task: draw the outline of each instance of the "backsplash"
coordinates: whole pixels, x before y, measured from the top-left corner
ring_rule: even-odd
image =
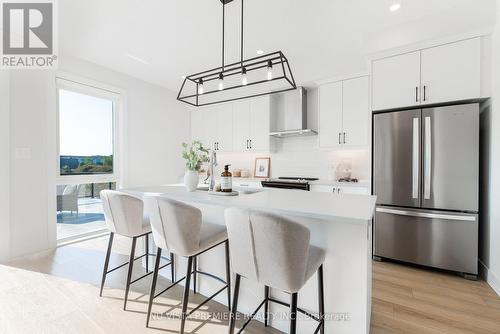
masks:
[[[318,136],[312,136],[308,137],[293,137],[276,140],[276,149],[270,154],[218,153],[218,166],[217,170],[219,175],[225,164],[231,164],[231,170],[238,168],[241,169],[249,169],[253,176],[255,157],[267,156],[271,156],[271,177],[287,176],[304,177],[316,177],[322,179],[329,179],[332,165],[338,165],[341,161],[345,160],[350,162],[352,166],[352,176],[361,180],[370,180],[370,154],[368,149],[348,150],[344,149],[338,150],[329,150],[319,149],[318,144]]]

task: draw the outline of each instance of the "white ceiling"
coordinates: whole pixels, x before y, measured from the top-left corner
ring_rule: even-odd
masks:
[[[245,5],[245,57],[255,56],[257,48],[267,52],[282,50],[289,59],[297,82],[304,83],[365,70],[365,54],[412,43],[493,27],[495,20],[495,0],[398,0],[402,5],[399,11],[392,13],[388,7],[397,0],[246,0]],[[59,2],[59,16],[60,54],[72,55],[155,84],[177,91],[182,81],[180,76],[220,66],[221,58],[221,5],[219,0],[86,0],[82,1],[67,0]],[[239,60],[239,25],[241,0],[235,0],[226,7],[226,57],[229,62]]]

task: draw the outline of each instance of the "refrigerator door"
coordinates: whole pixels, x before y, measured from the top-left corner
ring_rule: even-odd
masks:
[[[478,253],[478,214],[465,214],[461,213],[412,209],[405,209],[392,207],[377,207],[374,224],[374,252],[376,256],[465,273],[477,275],[478,271],[477,261]]]
[[[378,114],[374,116],[374,147],[373,162],[374,192],[377,196],[377,203],[383,205],[418,207],[420,203],[421,183],[420,177],[421,153],[420,149],[421,135],[421,109]]]
[[[479,152],[479,104],[465,104],[456,106],[422,109],[422,115],[423,157],[422,208],[478,212]]]

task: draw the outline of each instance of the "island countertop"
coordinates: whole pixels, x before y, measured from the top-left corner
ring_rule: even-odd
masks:
[[[269,189],[253,192],[242,191],[239,196],[222,196],[212,195],[205,191],[188,192],[183,185],[163,185],[146,187],[128,188],[122,191],[139,196],[162,196],[182,201],[228,207],[237,207],[268,211],[280,214],[332,221],[339,218],[353,223],[366,224],[373,218],[376,200],[376,196],[310,192],[298,190]]]

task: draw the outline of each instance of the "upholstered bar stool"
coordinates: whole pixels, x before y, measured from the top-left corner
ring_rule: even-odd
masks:
[[[264,304],[265,326],[268,326],[268,319],[269,301],[290,307],[290,333],[295,334],[297,325],[297,311],[305,314],[319,323],[314,333],[320,332],[324,334],[324,301],[323,278],[323,263],[326,255],[323,250],[310,244],[310,231],[304,226],[284,217],[264,212],[232,208],[225,210],[225,217],[228,233],[232,267],[236,275],[233,300],[230,320],[229,333],[233,334],[235,329],[235,315],[237,311],[240,282],[241,276],[265,286],[265,298],[238,333],[240,334]],[[318,293],[319,315],[313,315],[302,309],[297,307],[298,293],[312,275],[317,272],[318,276]],[[270,287],[290,294],[291,298],[289,304],[270,297]]]
[[[106,224],[110,232],[108,246],[103,271],[100,292],[101,297],[107,274],[128,265],[128,272],[125,291],[124,306],[125,311],[129,292],[130,285],[147,276],[153,273],[149,268],[149,234],[151,234],[151,228],[149,220],[143,213],[143,200],[121,192],[109,190],[104,190],[99,193],[102,200]],[[129,261],[115,268],[108,270],[109,262],[112,248],[113,240],[115,234],[127,237],[132,238],[132,243]],[[133,265],[135,260],[141,259],[145,256],[146,264],[146,274],[136,279],[132,280]],[[137,238],[145,237],[145,243],[146,253],[138,257],[135,257],[135,251]],[[163,266],[171,265],[172,281],[174,281],[174,264],[171,256],[171,260]]]
[[[222,225],[214,224],[203,221],[202,213],[198,208],[175,200],[159,197],[150,197],[145,200],[150,201],[147,206],[151,220],[153,238],[158,248],[150,295],[146,325],[148,328],[154,299],[185,279],[180,334],[184,333],[186,319],[206,303],[222,292],[227,289],[228,304],[230,309],[230,280],[229,251],[226,228]],[[159,260],[162,250],[167,250],[174,254],[188,259],[186,275],[159,293],[155,293],[159,267]],[[224,284],[222,288],[206,299],[188,313],[187,310],[191,279],[192,275],[195,280],[198,273],[219,281]],[[198,256],[222,244],[225,246],[226,281],[209,273],[199,271],[196,265]],[[193,286],[196,292],[196,280]]]

